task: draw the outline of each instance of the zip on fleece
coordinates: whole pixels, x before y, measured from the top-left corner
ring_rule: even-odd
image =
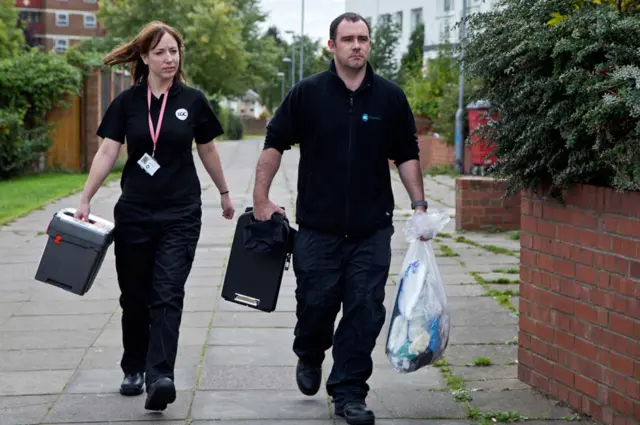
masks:
[[[350,182],[351,160],[351,147],[352,137],[353,115],[353,98],[354,94],[352,92],[349,99],[350,104],[349,109],[349,130],[348,143],[347,166],[347,178],[345,196],[345,238],[348,238],[349,220],[349,196]]]

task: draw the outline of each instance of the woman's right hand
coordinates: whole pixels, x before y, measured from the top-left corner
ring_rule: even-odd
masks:
[[[88,221],[88,219],[90,212],[90,207],[89,203],[87,203],[81,202],[75,213],[75,218],[77,218],[81,220]]]

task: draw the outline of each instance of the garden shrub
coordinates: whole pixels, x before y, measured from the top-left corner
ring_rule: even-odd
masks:
[[[0,178],[7,178],[21,174],[33,160],[48,150],[51,142],[49,135],[51,130],[46,123],[46,114],[55,108],[68,106],[66,96],[80,94],[82,83],[82,70],[72,65],[61,55],[41,53],[34,49],[24,54],[0,60],[0,142]]]
[[[640,22],[633,1],[577,0],[500,0],[494,9],[487,13],[470,15],[467,20],[468,34],[465,40],[465,68],[471,78],[481,78],[484,83],[479,98],[490,101],[499,118],[482,128],[483,135],[496,143],[498,160],[493,171],[495,176],[506,180],[508,195],[523,189],[536,190],[544,186],[558,194],[566,193],[575,184],[589,184],[633,191],[640,190],[640,38]]]

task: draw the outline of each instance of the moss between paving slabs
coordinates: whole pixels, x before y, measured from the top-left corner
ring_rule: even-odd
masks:
[[[466,387],[464,379],[454,374],[445,357],[441,358],[432,365],[439,368],[445,380],[446,386],[456,401],[463,404],[467,414],[467,418],[474,420],[481,425],[487,425],[498,422],[504,423],[522,421],[526,421],[529,419],[517,412],[486,412],[471,406],[472,397],[469,390]],[[476,272],[471,272],[477,283],[484,287],[487,291],[487,296],[494,296],[498,303],[505,306],[514,312],[515,309],[508,298],[510,293],[515,293],[515,291],[499,291],[493,290],[485,280]],[[466,367],[487,367],[493,364],[489,357],[477,357]],[[506,341],[505,344],[512,345],[517,344],[517,336],[512,340]],[[456,259],[462,267],[466,268],[465,262]],[[447,246],[446,249],[456,255],[456,253]],[[504,298],[508,299],[508,304],[504,303]],[[495,342],[486,345],[498,345]],[[444,251],[442,247],[447,245],[441,245],[441,250]],[[438,235],[442,237],[442,233]]]
[[[463,243],[477,247],[496,254],[501,254],[513,256],[518,256],[518,251],[514,251],[509,249],[489,244],[481,244],[479,243],[464,237],[465,236],[460,236],[455,239],[457,243]]]
[[[462,404],[467,414],[467,418],[478,421],[477,424],[486,425],[497,422],[507,423],[508,422],[525,421],[529,419],[517,412],[485,412],[480,409],[471,406],[470,403],[473,399],[469,391],[465,385],[465,380],[455,375],[446,360],[444,358],[434,363],[434,366],[439,368],[445,380],[447,387],[456,401]],[[480,366],[468,366],[471,367],[485,367],[486,363],[490,363],[490,359],[486,358],[477,358],[473,363],[480,363]]]
[[[517,268],[509,268],[507,269],[493,269],[492,272],[494,273],[513,274],[519,274],[520,272],[521,271]]]
[[[507,290],[497,290],[490,287],[490,283],[519,283],[519,281],[511,282],[507,280],[507,282],[503,282],[499,279],[491,281],[486,281],[478,272],[470,272],[478,284],[480,284],[487,292],[482,296],[489,296],[494,298],[500,306],[507,308],[515,317],[519,316],[519,313],[515,306],[511,302],[511,297],[515,296],[519,296],[519,291]]]

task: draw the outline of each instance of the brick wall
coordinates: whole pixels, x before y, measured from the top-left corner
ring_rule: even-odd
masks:
[[[422,170],[426,171],[437,166],[450,166],[455,167],[455,147],[452,145],[447,145],[442,139],[429,134],[425,135],[418,134],[418,144],[420,152],[420,163]],[[470,173],[471,167],[471,147],[465,147],[464,166],[464,174]],[[393,162],[389,161],[391,169],[395,167]]]
[[[260,119],[249,117],[241,117],[244,128],[244,135],[264,135],[266,132],[267,119]]]
[[[506,230],[520,230],[521,199],[519,195],[514,195],[503,200],[506,187],[504,182],[488,177],[465,176],[456,179],[456,228],[473,231],[486,230],[492,228]]]
[[[519,362],[519,378],[529,384],[606,424],[635,425],[640,424],[640,193],[621,194],[609,189],[590,186],[579,186],[566,198],[566,206],[528,193],[523,195],[522,208]]]

